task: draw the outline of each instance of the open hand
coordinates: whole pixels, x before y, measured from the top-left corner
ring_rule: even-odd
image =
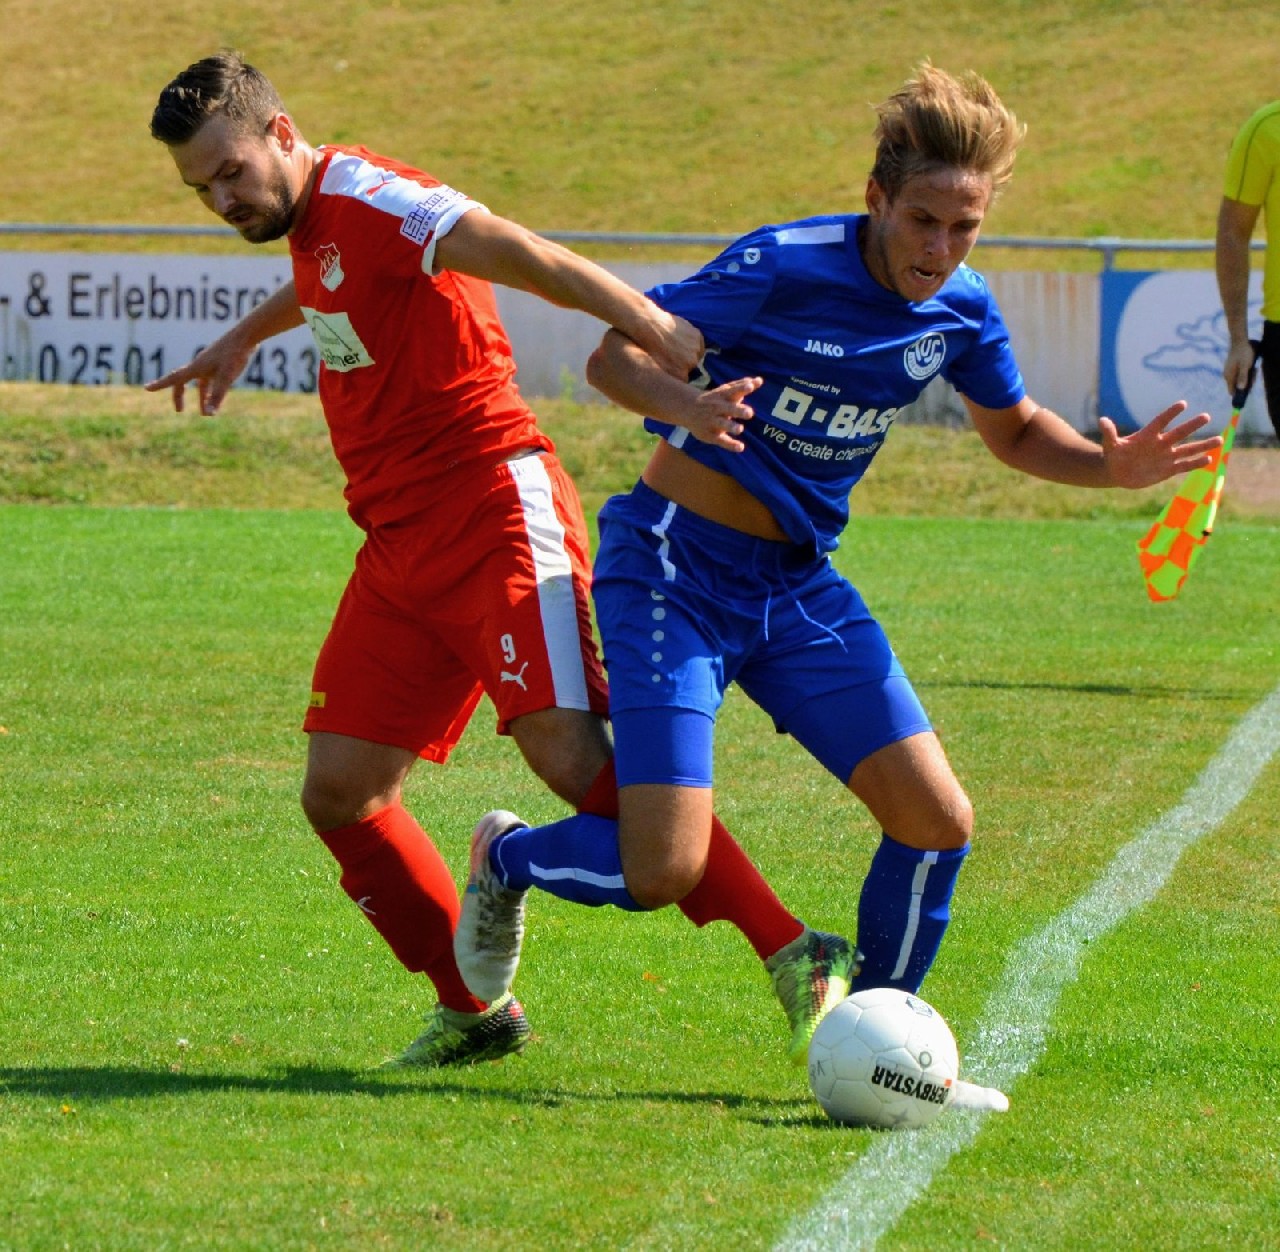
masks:
[[[743,452],[745,445],[737,438],[742,433],[745,423],[754,417],[754,411],[743,399],[762,385],[763,379],[759,377],[747,377],[728,382],[709,390],[698,392],[687,420],[683,423],[698,440],[735,452]]]
[[[1099,422],[1104,458],[1112,485],[1133,488],[1149,486],[1197,468],[1213,465],[1223,441],[1219,435],[1195,440],[1189,438],[1212,420],[1207,413],[1201,413],[1175,426],[1170,425],[1188,406],[1179,400],[1131,435],[1121,436],[1111,418],[1101,417]]]

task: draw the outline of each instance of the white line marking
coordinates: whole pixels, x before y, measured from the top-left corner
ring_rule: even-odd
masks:
[[[989,1000],[973,1046],[962,1062],[967,1078],[1006,1091],[1037,1060],[1045,1045],[1050,1017],[1065,986],[1076,978],[1085,946],[1109,932],[1131,912],[1149,902],[1166,883],[1184,850],[1217,828],[1247,795],[1280,746],[1280,690],[1279,686],[1247,713],[1177,806],[1119,850],[1108,869],[1090,890],[1037,934],[1014,949],[1002,980]],[[925,1131],[882,1134],[811,1212],[797,1220],[776,1246],[779,1252],[826,1252],[833,1249],[870,1249],[929,1187],[934,1175],[975,1139],[984,1123],[984,1114],[951,1110]]]

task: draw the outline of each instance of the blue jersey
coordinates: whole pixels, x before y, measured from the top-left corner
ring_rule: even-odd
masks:
[[[756,413],[743,432],[744,453],[733,453],[693,439],[686,430],[647,418],[646,426],[701,463],[733,477],[767,505],[791,540],[832,551],[848,520],[848,496],[874,456],[898,412],[917,398],[934,375],[940,375],[977,404],[995,409],[1013,406],[1026,394],[999,310],[983,278],[963,264],[934,297],[915,304],[880,286],[867,271],[856,241],[863,214],[815,217],[783,226],[764,227],[742,237],[691,278],[653,288],[648,294],[659,305],[701,329],[708,348],[697,385],[711,387],[745,376],[762,376],[764,385],[746,400]]]

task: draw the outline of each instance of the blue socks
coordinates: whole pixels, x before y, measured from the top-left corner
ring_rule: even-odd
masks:
[[[968,847],[931,852],[910,848],[885,835],[873,858],[859,900],[857,946],[862,955],[862,968],[851,989],[890,986],[916,993],[937,954],[949,920],[949,906],[957,877]],[[580,813],[546,826],[517,830],[495,841],[490,850],[490,863],[502,884],[516,891],[537,888],[571,902],[593,906],[611,905],[630,911],[643,911],[626,889],[619,850],[616,820]]]
[[[949,906],[955,883],[969,845],[958,849],[926,851],[910,848],[884,835],[864,882],[859,902],[857,945],[863,959],[860,973],[853,981],[852,990],[888,986],[916,993],[936,956],[949,920]]]
[[[490,864],[502,884],[517,891],[535,887],[569,901],[592,906],[612,905],[631,911],[644,911],[629,894],[624,881],[618,841],[618,824],[612,819],[580,813],[547,826],[516,830],[494,841],[490,848]]]

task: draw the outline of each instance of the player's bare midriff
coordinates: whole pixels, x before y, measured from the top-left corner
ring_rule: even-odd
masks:
[[[732,529],[763,539],[786,542],[788,537],[765,504],[731,477],[702,465],[666,442],[658,444],[642,475],[643,481],[658,494],[697,515]]]

